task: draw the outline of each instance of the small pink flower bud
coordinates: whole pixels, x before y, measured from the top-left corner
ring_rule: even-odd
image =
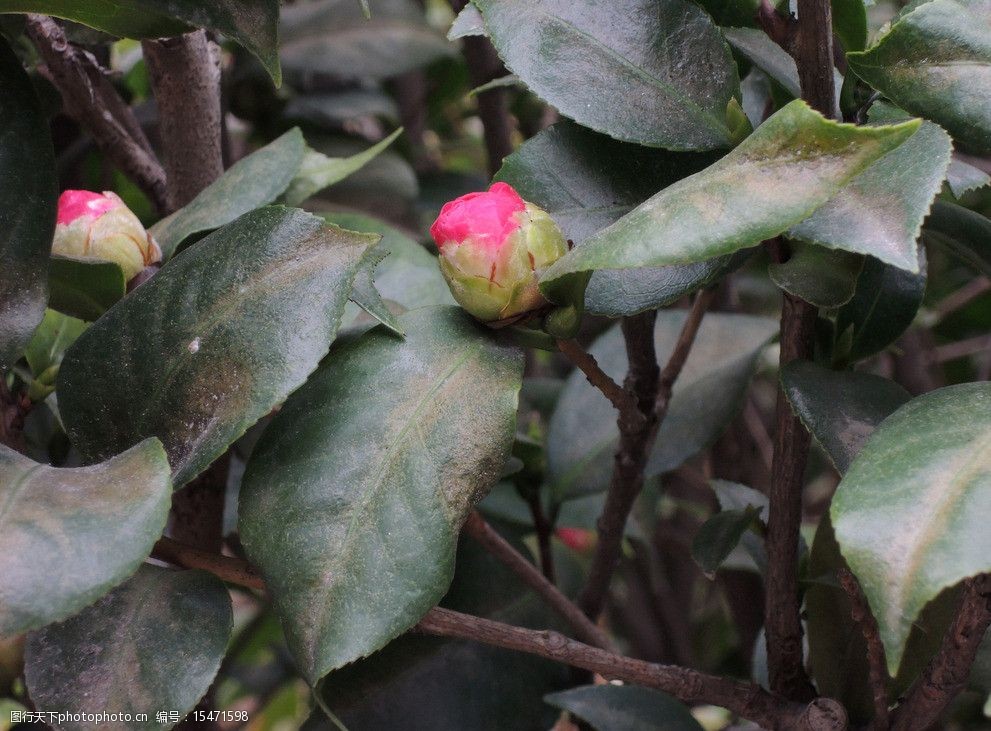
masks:
[[[567,246],[563,234],[548,214],[538,207],[523,200],[511,186],[502,182],[493,184],[487,192],[470,193],[444,205],[431,228],[431,233],[440,250],[440,267],[453,295],[466,311],[484,322],[496,321],[531,311],[548,304],[538,288],[539,273],[567,252]]]
[[[555,532],[556,536],[567,546],[573,550],[580,553],[586,553],[591,551],[595,546],[597,541],[597,537],[594,531],[587,529],[572,527],[558,527]]]
[[[65,190],[58,200],[57,224],[51,253],[69,257],[110,261],[120,265],[127,281],[132,279],[148,265],[161,261],[160,248],[138,219],[114,192],[98,193],[80,190]]]

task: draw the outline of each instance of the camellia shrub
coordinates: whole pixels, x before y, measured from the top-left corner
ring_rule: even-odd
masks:
[[[987,0],[338,0],[0,1],[0,729],[310,729],[470,731],[962,730],[991,728],[991,7]]]

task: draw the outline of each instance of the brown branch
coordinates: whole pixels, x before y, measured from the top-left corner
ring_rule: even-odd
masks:
[[[202,550],[167,537],[162,537],[156,543],[151,554],[153,558],[187,568],[205,570],[227,582],[248,588],[263,591],[265,587],[264,581],[258,572],[246,562],[239,559]]]
[[[28,14],[26,24],[26,31],[46,64],[48,76],[62,96],[67,113],[89,132],[96,144],[111,161],[144,192],[161,213],[167,209],[165,172],[153,153],[148,141],[131,110],[118,94],[100,66],[91,55],[69,43],[61,27],[52,19],[42,15]]]
[[[885,652],[876,620],[872,614],[868,603],[855,576],[848,569],[841,569],[838,573],[839,582],[851,601],[851,617],[860,630],[866,643],[869,672],[869,683],[872,694],[874,709],[873,728],[877,731],[886,731],[889,727],[889,719],[888,676],[886,668]]]
[[[636,407],[629,393],[600,368],[595,358],[581,347],[575,340],[558,339],[556,343],[561,353],[566,356],[571,363],[585,374],[587,381],[602,392],[618,411]]]
[[[535,655],[600,674],[604,677],[662,690],[687,703],[701,703],[721,706],[768,729],[819,731],[843,729],[847,728],[845,712],[833,701],[822,699],[807,706],[791,703],[772,695],[755,684],[709,675],[681,667],[657,664],[620,656],[604,650],[579,643],[553,631],[527,629],[436,607],[428,613],[414,629],[420,633],[475,641]]]
[[[570,624],[578,638],[591,645],[611,651],[615,649],[609,637],[593,622],[565,595],[538,570],[536,566],[519,552],[487,523],[477,511],[470,515],[464,526],[465,532],[484,547],[490,553],[511,570],[555,611]]]
[[[540,564],[543,575],[552,585],[556,583],[554,561],[551,538],[554,531],[554,527],[545,512],[541,500],[539,489],[533,489],[527,497],[527,501],[529,505],[537,540]]]
[[[205,31],[197,30],[179,36],[142,42],[143,53],[151,79],[158,110],[159,128],[165,165],[168,175],[168,201],[170,211],[181,208],[223,173],[219,50],[208,39]]]
[[[964,582],[959,608],[942,641],[940,649],[894,711],[891,726],[892,731],[923,731],[933,726],[947,707],[966,686],[976,654],[991,625],[991,575],[984,574]]]
[[[654,343],[655,311],[623,319],[622,325],[630,367],[623,387],[636,406],[620,408],[618,420],[620,439],[604,507],[597,523],[598,541],[587,581],[577,601],[587,615],[594,619],[600,614],[607,598],[609,585],[620,557],[625,525],[633,505],[643,486],[646,465],[660,425],[666,415],[674,385],[687,359],[704,315],[714,297],[714,291],[704,290],[697,295],[687,315],[675,346],[663,370],[658,373]]]

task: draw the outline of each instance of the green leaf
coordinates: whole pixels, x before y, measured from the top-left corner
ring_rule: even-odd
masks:
[[[65,355],[58,381],[59,406],[70,438],[87,460],[99,460],[150,436],[159,436],[168,452],[177,487],[194,478],[250,427],[305,381],[332,343],[356,272],[374,237],[339,230],[302,211],[273,206],[252,211],[197,243],[100,318]]]
[[[126,280],[121,267],[115,262],[52,256],[49,263],[49,307],[65,314],[88,321],[94,321],[126,294]]]
[[[484,26],[484,21],[480,12],[477,7],[468,1],[458,14],[452,24],[447,34],[447,38],[452,41],[469,36],[485,36],[486,32]]]
[[[878,622],[891,674],[897,672],[913,621],[928,602],[945,589],[970,576],[991,570],[991,533],[987,532],[986,519],[991,509],[991,383],[974,383],[947,387],[913,399],[882,422],[848,469],[833,498],[831,515],[842,554],[859,579]]]
[[[792,98],[801,98],[801,93],[798,72],[794,59],[780,46],[768,37],[764,31],[754,28],[723,28],[722,33],[733,48],[780,85]]]
[[[343,129],[348,121],[366,117],[378,117],[393,123],[398,122],[400,114],[397,102],[383,90],[375,88],[342,90],[333,92],[305,94],[291,98],[283,111],[283,118],[294,121],[308,122],[319,127],[328,128],[333,131]]]
[[[349,299],[355,304],[396,334],[400,336],[404,335],[402,327],[395,316],[384,301],[374,283],[375,270],[378,265],[387,254],[372,250],[363,265],[356,274]]]
[[[789,236],[831,248],[870,255],[882,261],[910,272],[919,272],[916,241],[933,200],[942,186],[950,160],[952,147],[950,137],[938,126],[926,121],[914,135],[859,175],[810,217],[790,229]]]
[[[287,189],[301,165],[307,148],[299,128],[293,128],[269,144],[240,160],[185,206],[152,226],[150,230],[161,248],[166,261],[176,253],[183,242],[191,236],[216,229],[257,208],[273,202]]]
[[[90,467],[58,469],[39,464],[0,444],[0,527],[0,571],[5,579],[0,584],[0,636],[9,636],[59,620],[85,607],[131,575],[146,557],[165,526],[171,495],[168,461],[160,443],[152,438],[107,461]]]
[[[724,510],[717,513],[706,521],[698,530],[693,540],[691,549],[692,557],[706,575],[711,578],[741,541],[745,533],[759,518],[761,507],[749,506],[741,510]]]
[[[409,731],[503,731],[510,729],[550,729],[557,714],[541,700],[545,694],[569,686],[569,670],[563,665],[532,656],[471,641],[450,640],[411,633],[395,640],[382,650],[326,676],[319,693],[348,729],[401,729]],[[441,605],[447,608],[515,625],[538,629],[563,629],[545,604],[511,572],[471,539],[460,541],[454,580]],[[304,726],[305,731],[340,731],[317,709]],[[527,549],[514,541],[521,551]]]
[[[781,233],[807,217],[876,160],[906,140],[919,126],[918,120],[885,127],[861,127],[829,121],[800,101],[794,101],[776,113],[735,149],[705,170],[671,185],[553,264],[542,276],[542,287],[565,275],[601,269],[617,269],[691,263],[747,248]]]
[[[342,180],[363,167],[393,142],[402,132],[404,128],[399,128],[387,137],[364,151],[346,158],[330,158],[314,150],[307,148],[299,168],[284,194],[287,205],[297,206],[321,190]]]
[[[739,410],[759,353],[777,330],[777,322],[766,318],[710,312],[703,320],[690,355],[676,384],[666,418],[662,424],[647,469],[647,476],[653,476],[673,469],[714,441]],[[556,501],[606,489],[611,471],[618,434],[614,408],[599,391],[589,384],[582,373],[575,371],[568,378],[548,427],[547,442],[548,478]],[[621,382],[628,368],[621,332],[618,324],[598,338],[589,349],[605,372]],[[684,321],[685,311],[664,310],[658,313],[655,342],[659,362],[664,363],[671,353]]]
[[[985,102],[991,95],[991,18],[988,14],[986,0],[933,0],[920,5],[901,17],[875,45],[866,51],[846,54],[850,67],[856,74],[907,111],[933,120],[949,131],[956,139],[980,152],[991,151],[991,106]]]
[[[55,223],[57,193],[54,155],[48,124],[42,112],[31,82],[17,58],[4,40],[0,37],[0,99],[4,100],[0,108],[0,212],[0,322],[0,377],[13,366],[44,314],[47,297],[47,265]]]
[[[412,0],[375,0],[372,18],[367,20],[353,0],[316,0],[284,6],[281,17],[281,58],[286,74],[303,80],[315,74],[324,74],[340,78],[385,79],[416,69],[456,52],[457,48],[426,22],[423,9]]]
[[[159,722],[156,711],[176,711],[182,719],[208,690],[224,656],[232,629],[231,599],[221,581],[204,571],[178,571],[145,565],[131,579],[74,617],[30,634],[25,649],[25,676],[31,699],[47,712],[71,714],[131,714],[130,722],[65,721],[57,726],[66,731],[87,731],[98,728],[163,730],[175,726],[175,722]]]
[[[380,327],[332,352],[322,368],[283,407],[262,436],[247,467],[240,497],[240,531],[248,556],[262,570],[283,621],[289,645],[305,677],[314,682],[328,672],[377,650],[413,624],[444,595],[451,580],[458,529],[474,502],[495,483],[510,453],[522,370],[522,352],[498,344],[458,308],[417,309],[398,318],[407,338],[401,341]],[[282,530],[271,530],[271,516],[278,514]]]
[[[955,255],[978,271],[991,277],[991,220],[980,214],[947,201],[938,200],[934,205],[931,213],[924,226],[924,239],[945,247]]]
[[[702,9],[687,0],[630,0],[618,6],[589,0],[476,0],[475,5],[481,10],[489,36],[509,70],[517,75],[535,94],[578,123],[621,140],[676,150],[704,150],[729,147],[734,142],[725,117],[730,99],[739,96],[739,83],[730,51],[714,23]]]
[[[849,52],[865,50],[868,40],[868,19],[864,0],[832,0],[832,22],[833,30],[839,38],[844,51]]]
[[[881,421],[898,408],[910,400],[911,396],[903,387],[892,381],[872,374],[852,371],[833,371],[810,362],[794,361],[781,370],[781,383],[793,409],[822,448],[838,471],[843,474]]]
[[[759,0],[700,0],[696,2],[711,16],[718,25],[738,27],[743,26],[755,26],[757,11],[760,4]]]
[[[32,374],[36,376],[53,367],[60,365],[66,349],[89,327],[86,322],[62,314],[50,309],[45,312],[44,317],[26,348],[24,354]]]
[[[565,120],[540,132],[505,159],[495,179],[510,183],[523,197],[547,210],[559,225],[567,238],[580,246],[589,238],[662,188],[706,167],[719,158],[711,153],[683,153],[646,149],[641,146],[617,141]],[[586,290],[585,306],[589,312],[614,317],[630,315],[665,305],[715,280],[741,263],[739,259],[724,257],[700,263],[620,271],[598,271],[593,274]]]
[[[820,246],[793,241],[789,259],[783,263],[772,262],[767,269],[771,278],[780,288],[821,308],[829,309],[839,307],[851,299],[855,292],[858,277],[863,265],[864,257],[844,251],[835,251]]]
[[[141,38],[156,38],[181,34],[190,30],[189,26],[209,28],[230,37],[258,57],[277,85],[281,84],[281,72],[279,67],[277,26],[279,14],[279,0],[0,0],[0,13],[38,13],[67,19],[120,37]]]
[[[545,702],[570,713],[586,722],[596,731],[702,731],[702,727],[683,703],[660,691],[631,685],[620,685],[605,684],[578,687],[545,696]]]
[[[981,169],[953,158],[947,170],[947,182],[954,197],[959,198],[967,192],[981,188],[991,183],[991,177]]]
[[[844,355],[851,360],[860,360],[883,350],[896,340],[912,323],[924,296],[926,284],[925,256],[923,247],[919,247],[918,252],[920,259],[919,273],[915,274],[883,263],[872,257],[867,258],[857,282],[857,287],[853,297],[837,313],[836,332],[842,336],[852,327],[852,338],[849,352]]]

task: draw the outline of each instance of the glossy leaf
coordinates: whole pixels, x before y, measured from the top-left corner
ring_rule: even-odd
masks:
[[[386,303],[374,284],[375,270],[380,262],[387,254],[374,251],[366,259],[365,264],[356,274],[349,299],[382,324],[398,335],[404,335],[401,325]]]
[[[975,166],[965,163],[954,157],[947,170],[947,183],[954,197],[959,198],[967,192],[981,188],[991,183],[991,176]]]
[[[54,391],[57,374],[66,349],[88,328],[88,323],[62,314],[49,308],[25,349],[24,355],[33,379],[29,386],[27,396],[35,403],[42,401]]]
[[[759,353],[777,329],[777,323],[770,319],[710,312],[704,319],[685,367],[675,386],[667,416],[661,427],[647,469],[648,477],[673,469],[714,441],[739,410]],[[615,423],[615,410],[602,394],[587,382],[583,374],[575,371],[568,378],[548,427],[547,444],[548,476],[554,497],[559,500],[606,489],[611,471],[618,432]],[[596,340],[589,349],[605,372],[615,380],[622,381],[628,365],[618,324]],[[685,311],[664,310],[658,313],[655,342],[659,362],[666,363],[684,321]]]
[[[499,344],[457,308],[421,309],[399,317],[405,340],[378,328],[332,352],[324,366],[285,405],[263,434],[246,469],[240,497],[240,533],[249,557],[263,572],[285,627],[289,645],[304,675],[313,682],[334,669],[376,650],[407,629],[443,596],[451,580],[458,530],[472,504],[496,482],[511,449],[522,366],[522,352]],[[272,515],[279,515],[283,530],[271,530]]]
[[[403,129],[399,128],[387,137],[363,151],[347,158],[331,158],[311,149],[307,149],[298,170],[286,190],[284,195],[285,203],[294,206],[298,205],[319,191],[342,180],[363,167],[385,149],[402,133]]]
[[[991,276],[991,220],[980,214],[950,202],[941,200],[936,202],[924,228],[924,236],[925,240],[945,247],[956,256],[987,276]]]
[[[327,74],[342,78],[384,79],[419,68],[455,52],[457,48],[426,23],[422,7],[412,0],[376,0],[371,18],[367,20],[354,0],[318,0],[314,2],[292,4],[283,8],[281,18],[281,57],[283,66],[288,76],[304,78],[313,74]]]
[[[620,269],[696,262],[748,248],[779,234],[810,215],[860,172],[903,142],[919,127],[917,121],[882,127],[858,127],[828,121],[801,101],[794,101],[775,114],[730,153],[702,171],[668,187],[553,264],[541,277],[544,288],[563,276],[600,269]]]
[[[761,509],[752,505],[740,510],[724,510],[717,513],[706,521],[696,533],[691,546],[692,557],[707,576],[711,578],[741,541],[747,531],[759,517]]]
[[[780,376],[783,389],[793,409],[822,448],[838,471],[843,474],[881,421],[912,398],[903,387],[892,381],[872,374],[853,371],[833,371],[810,362],[794,361],[783,368]]]
[[[281,81],[277,48],[278,44],[277,27],[279,12],[279,0],[98,0],[0,0],[0,12],[37,13],[68,19],[120,37],[139,38],[155,38],[177,35],[189,31],[191,26],[209,28],[230,37],[257,56],[278,86]]]
[[[0,246],[0,378],[15,363],[44,314],[47,297],[47,265],[55,223],[56,205],[56,180],[54,152],[47,122],[43,115],[32,85],[19,60],[4,40],[0,39],[0,143]]]
[[[153,226],[150,231],[162,249],[164,260],[169,259],[186,239],[192,236],[216,229],[257,208],[273,202],[285,191],[303,163],[306,145],[299,128],[293,128],[266,146],[241,159],[185,206]]]
[[[732,47],[779,84],[793,98],[801,98],[801,93],[797,68],[794,59],[762,30],[754,28],[723,28],[722,32]]]
[[[918,272],[918,263],[916,241],[933,200],[942,186],[950,160],[952,145],[949,136],[937,125],[927,122],[905,142],[873,164],[806,220],[791,228],[790,236],[831,248],[870,255],[882,261],[910,272]]]
[[[33,701],[48,712],[71,714],[130,714],[131,721],[67,721],[55,725],[61,731],[79,731],[108,728],[121,731],[168,729],[176,722],[160,722],[155,711],[177,711],[181,719],[209,689],[225,653],[232,629],[231,599],[221,581],[204,571],[177,571],[144,565],[134,577],[74,617],[31,634],[25,647],[25,669],[27,686]]]
[[[0,636],[9,636],[59,620],[85,607],[132,574],[146,557],[165,526],[171,499],[170,469],[164,450],[158,440],[150,439],[107,461],[90,467],[59,469],[40,464],[0,445],[0,574]]]
[[[52,256],[49,263],[49,307],[65,314],[88,321],[94,321],[124,296],[126,289],[126,280],[120,265],[107,261],[77,259],[59,256]]]
[[[841,306],[853,297],[864,257],[844,251],[834,251],[817,245],[792,242],[789,259],[782,263],[772,262],[767,269],[771,278],[780,288],[821,308],[831,309]]]
[[[569,686],[569,670],[565,666],[530,655],[470,641],[449,640],[410,633],[394,641],[380,651],[330,674],[322,683],[320,694],[334,713],[349,729],[402,729],[408,731],[505,731],[512,729],[550,729],[558,713],[543,702],[543,695]],[[471,539],[461,541],[454,580],[441,605],[447,608],[515,625],[538,629],[562,629],[560,621],[534,593],[523,586],[519,579]],[[339,727],[329,722],[318,708],[303,727],[307,731],[339,731]],[[511,540],[522,552],[527,548]]]
[[[924,296],[926,284],[924,248],[919,247],[920,273],[916,274],[885,264],[871,257],[865,260],[853,298],[837,312],[836,329],[842,342],[847,330],[853,328],[849,352],[844,355],[852,360],[860,360],[883,350],[896,340],[912,323]]]
[[[356,270],[375,238],[337,229],[302,211],[273,206],[253,211],[197,243],[109,311],[78,340],[63,360],[58,383],[59,403],[68,434],[87,460],[99,460],[152,435],[160,437],[168,453],[177,487],[185,484],[225,451],[248,428],[305,381],[333,342]]]
[[[545,696],[546,702],[570,713],[586,722],[596,731],[702,731],[702,727],[686,706],[674,698],[660,691],[637,686],[604,684],[578,687]]]
[[[652,150],[615,140],[569,122],[559,122],[530,139],[506,159],[496,178],[514,186],[521,196],[547,210],[559,225],[567,238],[579,246],[590,237],[661,189],[715,161],[717,155]],[[593,274],[586,290],[585,307],[592,313],[614,317],[629,315],[663,306],[709,283],[741,263],[730,256],[693,264],[619,271],[598,271]]]
[[[578,123],[622,140],[677,150],[704,150],[729,147],[734,140],[725,120],[729,99],[739,96],[738,79],[729,49],[711,18],[689,0],[634,0],[618,5],[585,0],[476,0],[475,5],[481,10],[489,36],[509,70],[517,75],[535,94]]]
[[[934,0],[922,4],[900,17],[874,46],[864,52],[847,54],[850,69],[909,113],[926,117],[940,124],[957,139],[978,151],[991,151],[991,106],[985,102],[991,95],[991,20],[985,0]]]
[[[913,399],[882,422],[848,469],[833,498],[831,513],[837,539],[846,560],[859,579],[878,622],[890,672],[897,672],[912,624],[925,605],[945,589],[970,576],[991,570],[991,539],[985,520],[991,509],[991,383],[973,383],[943,388]]]

